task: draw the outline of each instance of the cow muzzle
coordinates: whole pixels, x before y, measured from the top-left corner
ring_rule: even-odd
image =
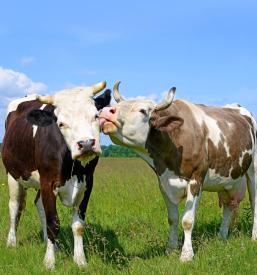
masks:
[[[86,140],[81,140],[75,143],[73,148],[71,150],[71,155],[73,160],[78,160],[84,163],[85,164],[87,163],[95,157],[101,154],[101,148],[96,139],[84,139]]]
[[[92,152],[93,153],[94,151],[95,141],[96,143],[95,139],[89,139],[85,141],[80,140],[82,141],[77,142],[77,147],[80,153],[83,154]]]

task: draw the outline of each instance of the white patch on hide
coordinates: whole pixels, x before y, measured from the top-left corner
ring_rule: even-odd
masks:
[[[56,195],[57,193],[62,203],[66,206],[72,207],[70,206],[80,205],[84,195],[84,191],[86,190],[86,182],[84,178],[83,182],[78,182],[78,179],[76,175],[74,175],[70,180],[66,181],[65,185],[57,188],[54,191]]]
[[[241,155],[239,159],[239,163],[240,167],[242,167],[243,161],[244,158],[246,154],[249,154],[251,157],[253,154],[253,150],[249,149],[251,150],[245,150],[245,151],[241,153]]]
[[[37,125],[32,125],[33,131],[33,137],[34,139],[38,128],[38,126]],[[44,104],[38,109],[42,110],[48,105],[46,104]]]
[[[31,174],[30,178],[26,181],[25,180],[19,179],[19,183],[25,188],[33,188],[37,190],[40,189],[40,176],[38,172],[38,170],[34,170],[36,171],[31,172]]]
[[[218,145],[221,140],[221,136],[223,136],[220,128],[219,128],[216,120],[209,116],[200,108],[193,104],[183,100],[183,102],[187,105],[188,105],[194,116],[198,124],[201,126],[204,124],[207,126],[208,130],[208,137],[213,143],[217,148],[218,146]]]
[[[181,199],[185,196],[187,184],[188,184],[186,180],[182,179],[181,179],[171,171],[168,169],[166,169],[164,173],[159,177],[160,182],[160,186],[162,190],[172,203],[177,204],[179,203]]]
[[[32,94],[30,95],[29,95],[25,97],[16,99],[10,102],[7,108],[7,115],[11,112],[16,111],[19,105],[20,104],[24,102],[35,100],[37,96],[36,94]]]

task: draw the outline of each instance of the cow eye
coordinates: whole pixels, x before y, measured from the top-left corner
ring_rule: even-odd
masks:
[[[59,124],[58,122],[58,127],[61,128],[62,128],[66,125],[62,122],[60,122]]]
[[[139,112],[145,115],[147,115],[147,111],[144,109],[140,109]]]
[[[96,114],[95,117],[95,119],[99,119],[99,114]]]

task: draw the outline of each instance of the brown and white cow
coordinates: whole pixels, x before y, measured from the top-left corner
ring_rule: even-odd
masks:
[[[114,97],[118,104],[113,107],[105,107],[100,114],[100,123],[104,133],[109,134],[114,143],[131,147],[151,166],[158,176],[160,188],[167,206],[170,229],[168,244],[169,249],[176,249],[178,244],[178,204],[186,195],[186,203],[182,221],[182,225],[185,237],[181,256],[181,261],[190,261],[194,255],[191,239],[196,210],[203,190],[218,192],[220,203],[223,207],[223,219],[220,230],[220,237],[227,238],[229,226],[233,212],[238,206],[244,195],[247,181],[250,197],[252,211],[257,202],[255,195],[255,186],[257,174],[257,160],[255,155],[256,133],[256,123],[249,111],[237,105],[230,105],[223,107],[212,107],[198,104],[194,104],[184,100],[177,100],[173,102],[175,87],[170,90],[166,99],[163,103],[158,105],[154,101],[146,99],[130,100],[126,101],[118,92],[119,82],[114,85]],[[252,238],[257,240],[257,216],[255,210]]]
[[[86,261],[83,246],[83,235],[85,214],[93,183],[93,173],[98,160],[98,156],[101,151],[99,140],[100,129],[99,125],[98,110],[110,104],[110,90],[106,90],[104,94],[93,100],[93,96],[105,88],[106,83],[102,82],[91,87],[78,87],[62,91],[52,96],[41,96],[33,95],[12,101],[9,105],[6,123],[6,130],[3,142],[2,153],[2,158],[8,174],[9,195],[10,227],[7,242],[7,246],[16,246],[16,232],[20,217],[26,202],[26,190],[31,187],[39,190],[35,201],[41,220],[44,236],[47,246],[44,262],[47,268],[53,268],[55,264],[54,245],[59,229],[59,221],[56,208],[56,199],[58,195],[63,204],[73,208],[72,221],[72,229],[74,237],[74,261],[80,266],[86,265]]]

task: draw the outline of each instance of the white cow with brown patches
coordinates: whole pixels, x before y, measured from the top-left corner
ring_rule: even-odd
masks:
[[[256,134],[257,128],[255,120],[248,110],[237,105],[233,105],[222,107],[212,107],[198,104],[194,104],[184,100],[177,100],[173,102],[175,88],[171,89],[164,103],[158,105],[154,101],[146,99],[124,101],[118,90],[119,82],[114,85],[114,97],[118,104],[114,107],[105,107],[100,114],[100,122],[104,133],[109,134],[114,143],[127,146],[134,149],[155,171],[159,180],[159,184],[168,210],[168,219],[170,226],[170,233],[168,243],[169,250],[176,249],[178,244],[178,223],[179,219],[178,206],[179,202],[186,196],[185,210],[182,219],[182,225],[185,237],[181,257],[181,261],[190,261],[194,255],[191,238],[197,208],[202,191],[218,192],[220,205],[223,206],[223,219],[219,233],[222,238],[226,238],[233,213],[237,208],[244,196],[247,183],[252,210],[255,211],[252,238],[257,240],[257,213],[256,208],[257,200],[255,194],[255,185],[257,181]]]

